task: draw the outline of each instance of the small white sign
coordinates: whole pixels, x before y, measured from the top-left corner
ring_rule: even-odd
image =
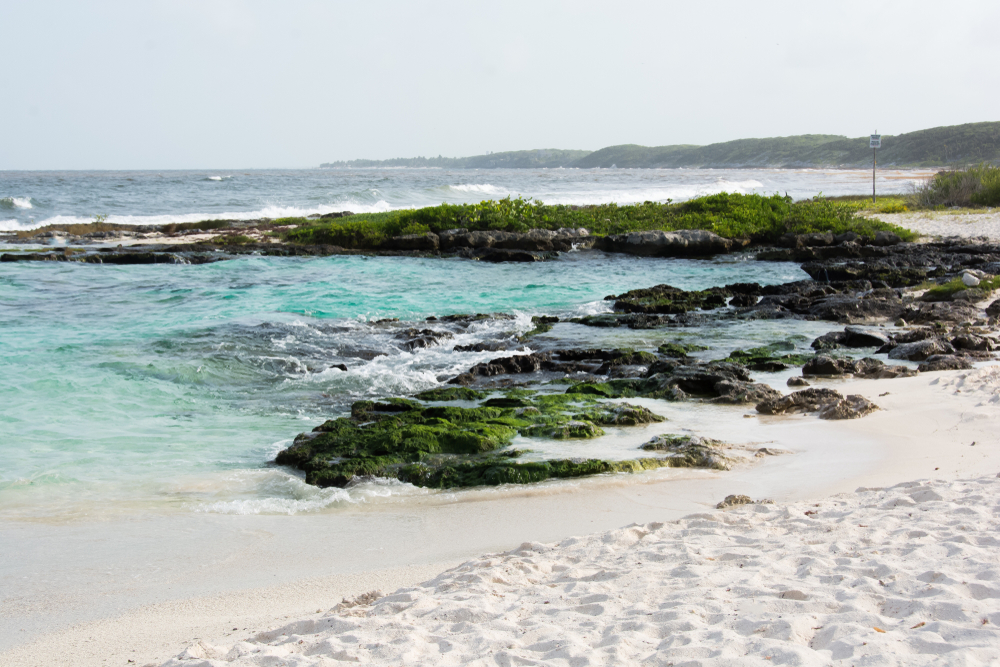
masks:
[[[881,135],[875,134],[870,135],[870,148],[876,149],[881,147]]]

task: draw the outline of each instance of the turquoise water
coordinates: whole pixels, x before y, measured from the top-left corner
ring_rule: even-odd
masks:
[[[91,266],[68,263],[0,263],[0,422],[4,434],[0,441],[0,513],[19,515],[95,513],[117,507],[174,507],[192,511],[302,511],[369,496],[418,491],[375,485],[352,491],[311,489],[285,469],[268,467],[268,462],[294,435],[346,410],[359,397],[407,394],[432,387],[496,353],[455,352],[454,345],[509,338],[530,329],[530,314],[577,315],[607,311],[603,296],[661,283],[695,289],[737,281],[784,282],[805,277],[797,265],[746,261],[650,260],[583,252],[566,254],[556,261],[525,265],[430,259],[362,257],[296,258],[249,257],[204,265]],[[398,335],[405,326],[428,326],[425,317],[477,312],[514,314],[516,318],[479,322],[436,347],[406,351]],[[655,346],[657,339],[698,333],[608,331],[561,323],[561,337]],[[722,348],[740,346],[756,323],[705,332]],[[767,324],[760,335],[773,337],[781,325]],[[372,324],[384,318],[399,318],[400,322]]]

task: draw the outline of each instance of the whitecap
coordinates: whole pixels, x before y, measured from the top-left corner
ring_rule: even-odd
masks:
[[[0,199],[0,208],[9,209],[33,209],[32,199],[29,197],[4,197]]]
[[[472,192],[490,194],[508,194],[508,190],[488,183],[484,184],[466,183],[467,184],[462,184],[447,186],[452,190],[460,192]]]

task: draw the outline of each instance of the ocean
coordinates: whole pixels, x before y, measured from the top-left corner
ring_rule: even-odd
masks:
[[[134,512],[293,513],[331,511],[361,503],[395,502],[435,492],[379,479],[342,490],[308,487],[297,472],[269,463],[295,435],[349,411],[352,400],[405,395],[437,386],[475,364],[505,353],[454,350],[478,342],[506,342],[511,348],[528,351],[558,344],[651,349],[664,342],[682,340],[710,346],[703,358],[720,358],[733,349],[784,339],[805,350],[813,337],[834,328],[829,324],[794,321],[735,323],[723,326],[638,331],[594,328],[562,322],[549,333],[517,345],[516,337],[532,328],[531,315],[579,316],[609,311],[606,295],[664,283],[691,290],[735,282],[782,283],[807,277],[796,264],[761,262],[738,256],[708,260],[645,259],[587,251],[566,253],[553,261],[527,265],[489,264],[457,259],[342,256],[314,258],[245,257],[206,265],[99,266],[68,263],[0,263],[0,518],[42,519],[109,516]],[[348,210],[359,212],[522,195],[550,203],[577,204],[682,199],[713,192],[785,192],[794,197],[863,193],[871,173],[833,170],[543,170],[465,171],[357,170],[126,172],[0,172],[0,229],[9,231],[107,216],[112,223],[157,224],[217,218],[252,219]],[[560,456],[633,458],[637,442],[612,428],[608,436],[585,442],[517,441],[537,458]],[[425,318],[459,313],[498,313],[428,348],[407,349],[401,342],[408,327],[441,327]],[[905,193],[925,172],[882,172],[880,189]],[[714,419],[712,410],[692,404],[671,404],[678,420]],[[783,387],[785,377],[777,374],[757,379]]]

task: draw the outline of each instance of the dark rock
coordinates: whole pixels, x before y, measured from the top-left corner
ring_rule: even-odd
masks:
[[[400,331],[394,338],[403,340],[402,346],[405,350],[410,351],[421,348],[425,348],[440,344],[441,340],[452,338],[453,334],[446,332],[427,329],[420,330],[413,328]]]
[[[741,505],[752,504],[755,502],[748,496],[744,495],[730,495],[716,505],[716,509],[724,509]]]
[[[844,332],[834,331],[822,335],[816,338],[811,344],[811,348],[818,350],[836,349],[841,347],[846,339],[846,335]]]
[[[794,376],[787,379],[786,385],[790,387],[807,387],[811,384],[803,378]]]
[[[901,244],[902,242],[899,236],[891,232],[883,231],[878,231],[872,241],[872,245],[879,246],[889,246]]]
[[[734,307],[741,308],[754,306],[758,302],[759,297],[755,295],[745,294],[736,294],[729,300],[729,305]]]
[[[921,324],[937,322],[946,322],[959,323],[978,319],[980,311],[973,305],[963,302],[918,302],[910,305],[899,315],[912,324]]]
[[[820,409],[819,418],[829,420],[853,419],[863,417],[881,408],[864,397],[859,395],[849,395],[844,398],[834,403],[825,406]]]
[[[992,318],[996,318],[1000,317],[1000,298],[991,303],[986,307],[985,311],[988,316]]]
[[[845,328],[845,337],[842,343],[845,347],[879,347],[888,343],[890,339],[887,335],[875,330],[866,329],[854,326],[849,326]]]
[[[729,252],[736,245],[743,245],[730,239],[726,239],[706,230],[680,230],[673,232],[657,231],[635,232],[604,237],[598,245],[599,249],[609,252],[624,253],[643,256],[674,257],[705,256]]]
[[[905,343],[897,346],[890,351],[888,355],[890,359],[897,359],[915,361],[923,361],[934,355],[949,354],[954,354],[954,348],[948,343],[937,338],[932,338],[911,343]]]
[[[971,334],[960,334],[951,339],[951,344],[957,349],[979,351],[990,351],[994,349],[993,342],[988,337]]]
[[[550,258],[540,253],[521,250],[516,250],[493,248],[487,248],[477,252],[474,257],[479,260],[493,263],[508,262],[518,262],[522,263],[543,261]]]
[[[772,415],[801,412],[813,412],[819,410],[822,406],[837,402],[843,399],[843,395],[834,390],[826,388],[809,388],[784,396],[779,396],[759,403],[756,407],[757,412]]]
[[[345,372],[348,371],[348,367],[344,364],[336,364],[329,367],[331,368],[335,368]]]
[[[818,355],[803,365],[802,376],[840,376],[849,374],[856,375],[865,375],[875,373],[884,366],[882,361],[871,358],[866,358],[859,360],[835,358],[824,355]]]
[[[494,359],[488,362],[475,365],[466,374],[476,377],[489,377],[498,375],[534,373],[542,369],[543,363],[550,360],[550,355],[535,353],[534,354],[518,355]],[[454,381],[459,378],[455,378],[451,383],[462,384]]]
[[[394,237],[383,243],[381,247],[385,249],[398,250],[427,251],[436,251],[439,247],[439,238],[437,234],[429,232],[425,234],[417,234],[405,235]]]
[[[617,296],[612,295],[604,298],[615,301],[614,308],[616,312],[654,314],[675,314],[700,309],[712,309],[725,306],[727,294],[724,289],[716,288],[700,291],[687,291],[664,284],[648,288],[632,290]]]
[[[951,370],[966,370],[974,367],[968,358],[952,355],[942,355],[938,354],[929,357],[917,367],[920,372],[927,372]]]
[[[774,399],[781,396],[780,392],[764,384],[742,381],[725,380],[715,384],[713,390],[719,396],[709,401],[715,403],[740,404],[751,403],[755,404]]]

